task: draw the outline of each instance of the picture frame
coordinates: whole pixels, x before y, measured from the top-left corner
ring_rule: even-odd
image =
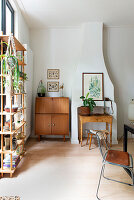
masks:
[[[58,82],[52,81],[54,82],[47,82],[47,92],[59,92],[59,82]]]
[[[103,73],[82,73],[82,95],[85,96],[86,96],[89,91],[89,95],[88,98],[93,98],[94,101],[103,101],[104,99],[104,87],[103,82],[104,84],[103,77]]]
[[[60,71],[59,69],[47,69],[47,79],[59,79]]]

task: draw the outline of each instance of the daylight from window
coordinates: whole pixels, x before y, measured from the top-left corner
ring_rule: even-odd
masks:
[[[1,0],[0,1],[0,32],[1,30]]]
[[[6,8],[6,33],[7,35],[11,34],[11,12],[8,7],[7,5]]]

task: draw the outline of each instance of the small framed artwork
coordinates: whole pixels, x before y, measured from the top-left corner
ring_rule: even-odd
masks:
[[[103,73],[83,73],[82,76],[82,95],[85,96],[86,96],[89,91],[89,98],[93,98],[93,100],[98,101],[103,101],[104,99],[103,77]]]
[[[59,79],[59,69],[47,69],[47,79]]]
[[[59,92],[59,82],[47,82],[47,92]]]

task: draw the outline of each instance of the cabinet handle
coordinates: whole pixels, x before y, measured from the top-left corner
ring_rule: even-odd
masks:
[[[52,125],[55,126],[54,122]]]

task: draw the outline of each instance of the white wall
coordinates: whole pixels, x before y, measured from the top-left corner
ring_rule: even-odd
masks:
[[[16,4],[16,0],[9,0],[11,4],[12,5],[15,12],[15,37],[23,44],[28,44],[29,46],[29,28],[23,16],[17,3]]]
[[[110,75],[112,81],[115,87],[115,102],[117,103],[118,111],[118,137],[122,136],[123,132],[123,127],[124,123],[128,123],[128,105],[131,98],[134,98],[134,27],[110,27],[104,29],[104,53],[106,65]]]
[[[67,96],[71,98],[71,90],[73,79],[78,61],[79,55],[79,35],[80,37],[79,29],[72,28],[72,29],[68,28],[62,29],[57,29],[35,30],[31,30],[30,35],[30,44],[32,49],[34,53],[34,59],[33,64],[34,62],[33,92],[33,109],[34,111],[35,103],[34,105],[37,92],[37,88],[40,80],[43,80],[46,87],[47,81],[47,69],[53,68],[55,69],[56,68],[60,69],[60,81],[59,79],[60,84],[64,82],[64,96]],[[59,96],[59,94],[54,94],[56,93],[50,94],[52,93],[46,95],[49,96],[55,95]],[[34,118],[33,120],[33,125],[34,123]]]
[[[32,49],[34,53],[34,67],[33,98],[33,112],[35,107],[35,100],[37,93],[38,82],[42,79],[47,87],[47,69],[52,68],[56,68],[60,69],[60,78],[59,82],[64,84],[65,88],[64,89],[64,96],[69,96],[72,101],[72,88],[74,88],[74,85],[79,83],[80,87],[82,84],[81,77],[78,81],[78,83],[74,82],[77,67],[80,59],[81,43],[81,28],[52,28],[54,29],[34,30],[34,29],[30,31],[30,44]],[[98,27],[97,29],[95,25],[95,32],[97,36],[91,39],[92,44],[89,45],[94,48],[89,48],[91,51],[96,49],[98,53],[97,58],[93,52],[94,57],[93,58],[91,52],[88,52],[87,55],[93,62],[91,65],[94,63],[94,67],[99,65],[97,63],[101,62],[101,64],[96,72],[105,72],[105,82],[108,82],[105,86],[105,92],[106,96],[113,100],[114,100],[113,86],[109,78],[105,68],[102,51],[102,33],[101,28],[99,28],[100,32],[98,32]],[[47,96],[59,96],[59,93],[47,93]],[[89,67],[87,71],[94,71],[93,67]],[[116,126],[114,126],[115,136],[116,134]],[[78,102],[81,95],[81,91],[78,98]],[[78,141],[78,136],[76,132],[77,141]],[[34,115],[33,117],[33,126],[34,124]],[[96,39],[93,42],[92,39]],[[96,48],[94,47],[96,43]],[[116,116],[116,111],[114,115]],[[74,138],[71,140],[76,140]],[[99,41],[99,44],[96,42]],[[100,66],[104,66],[104,68],[102,67]],[[90,23],[93,24],[97,23]],[[116,143],[116,136],[115,141]],[[33,131],[34,134],[34,128]]]
[[[81,49],[81,53],[76,73],[74,75],[75,80],[73,85],[72,86],[72,107],[71,105],[72,110],[71,121],[72,121],[71,138],[72,143],[78,143],[78,126],[77,107],[81,106],[82,102],[81,103],[80,97],[82,94],[82,73],[85,72],[89,72],[93,73],[102,72],[104,75],[104,97],[107,97],[113,101],[113,105],[114,111],[113,116],[112,137],[112,143],[117,143],[117,121],[116,106],[114,102],[114,87],[109,77],[104,61],[102,48],[103,40],[103,24],[101,23],[94,23],[88,22],[90,23],[84,23],[81,30],[82,36]],[[86,128],[103,130],[106,129],[106,123],[87,123]],[[104,102],[96,102],[97,105],[101,105],[104,106]],[[110,107],[109,103],[107,101],[106,106]]]
[[[73,79],[73,74],[75,73],[78,62],[78,59],[80,54],[79,50],[80,32],[79,28],[58,28],[56,29],[34,30],[30,30],[30,44],[32,49],[34,53],[34,86],[33,92],[34,94],[33,103],[35,100],[36,93],[39,80],[42,79],[46,82],[46,73],[47,68],[57,68],[61,69],[61,78],[60,82],[65,82],[65,96],[69,96],[71,99],[71,83]],[[120,27],[108,27],[104,29],[104,35],[103,39],[104,43],[104,53],[105,63],[111,79],[115,87],[115,102],[117,103],[118,113],[118,136],[120,137],[123,133],[123,126],[124,122],[128,122],[127,117],[127,111],[129,99],[134,97],[134,90],[133,85],[134,81],[133,77],[134,71],[134,58],[133,54],[134,50],[134,28],[130,28],[128,27],[124,28]]]

